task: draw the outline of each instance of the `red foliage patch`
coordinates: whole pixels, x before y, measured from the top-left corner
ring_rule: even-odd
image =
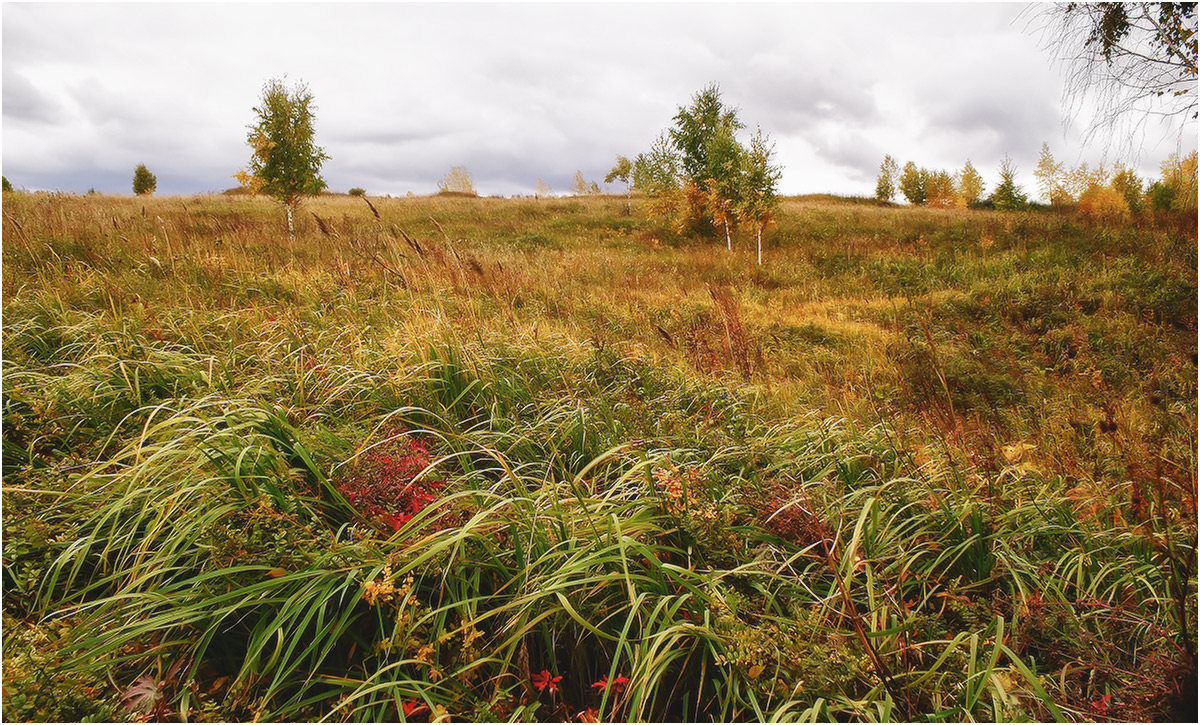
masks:
[[[382,524],[395,531],[436,501],[445,482],[441,479],[417,478],[431,463],[431,457],[426,443],[418,439],[402,436],[402,431],[387,440],[366,450],[335,479],[335,486],[364,517]]]

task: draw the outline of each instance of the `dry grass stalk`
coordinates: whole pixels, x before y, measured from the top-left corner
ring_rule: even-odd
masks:
[[[710,296],[721,315],[725,333],[724,350],[726,357],[741,373],[749,375],[757,365],[761,366],[761,351],[753,346],[747,335],[738,310],[738,304],[729,286],[715,287],[708,283],[707,288]]]

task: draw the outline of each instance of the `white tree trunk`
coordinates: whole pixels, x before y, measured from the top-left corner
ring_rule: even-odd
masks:
[[[730,251],[732,250],[731,240],[728,220],[727,216],[724,220],[725,233],[727,241],[727,250]]]
[[[293,213],[293,209],[291,204],[287,204],[286,209],[288,229],[289,233],[289,237],[294,239]]]
[[[757,226],[757,261],[758,265],[762,266],[762,225]]]

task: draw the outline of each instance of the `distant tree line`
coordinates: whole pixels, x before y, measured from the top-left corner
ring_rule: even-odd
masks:
[[[1034,173],[1042,197],[1055,207],[1075,207],[1086,216],[1119,220],[1151,212],[1190,211],[1197,209],[1197,152],[1185,155],[1173,154],[1160,164],[1161,178],[1148,183],[1129,168],[1119,163],[1107,168],[1102,165],[1092,169],[1085,163],[1071,170],[1055,160],[1048,145],[1043,143]]]
[[[1055,160],[1047,144],[1043,144],[1034,174],[1041,196],[1050,206],[1060,208],[1073,207],[1088,217],[1121,220],[1150,211],[1184,211],[1197,209],[1197,152],[1182,156],[1174,154],[1161,164],[1162,178],[1148,184],[1132,170],[1122,164],[1091,168],[1085,163],[1074,169],[1069,169]],[[923,168],[910,161],[901,168],[893,157],[886,155],[880,166],[876,187],[876,199],[892,202],[899,194],[912,205],[948,208],[990,208],[1003,211],[1025,209],[1033,204],[1016,181],[1016,167],[1008,157],[1002,161],[996,186],[988,196],[984,196],[985,182],[968,159],[962,169],[954,173]]]
[[[1015,181],[1016,169],[1009,158],[1003,160],[1000,171],[1000,179],[995,191],[988,197],[984,198],[985,182],[970,160],[966,161],[962,169],[953,173],[943,170],[929,170],[910,161],[901,168],[893,157],[886,155],[880,167],[876,188],[876,198],[882,201],[893,201],[900,193],[910,204],[942,208],[962,208],[991,207],[1001,209],[1021,208],[1027,204],[1025,196]]]

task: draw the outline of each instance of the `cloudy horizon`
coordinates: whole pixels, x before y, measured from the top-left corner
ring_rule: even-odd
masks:
[[[883,155],[934,169],[957,170],[969,158],[993,188],[1001,160],[1010,156],[1030,197],[1038,195],[1031,174],[1043,141],[1069,166],[1124,160],[1150,179],[1168,154],[1195,150],[1195,123],[1148,127],[1138,155],[1120,155],[1104,137],[1085,142],[1088,117],[1072,118],[1063,101],[1063,72],[1053,64],[1024,4],[462,4],[5,4],[3,10],[3,174],[18,188],[129,194],[134,166],[144,162],[157,177],[160,195],[217,192],[237,185],[232,176],[250,158],[245,136],[265,81],[277,77],[306,84],[316,100],[316,141],[330,155],[322,174],[334,192],[362,186],[372,195],[427,194],[452,166],[467,166],[481,194],[531,194],[540,179],[563,194],[577,172],[600,182],[619,154],[630,157],[646,150],[693,94],[713,82],[749,129],[760,127],[775,141],[784,194],[825,193],[871,195]]]

